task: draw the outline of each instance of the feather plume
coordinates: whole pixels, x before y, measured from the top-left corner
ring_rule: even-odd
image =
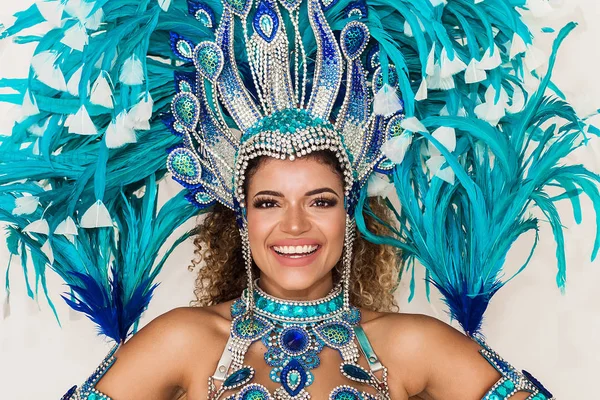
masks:
[[[119,79],[121,83],[132,86],[135,85],[141,85],[144,81],[144,76],[143,67],[142,63],[138,57],[134,54],[125,61],[121,69],[120,77]]]
[[[374,178],[371,194],[400,198],[401,209],[391,208],[398,216],[400,230],[392,226],[389,236],[375,236],[361,223],[368,189],[363,190],[356,218],[362,233],[370,240],[399,247],[408,266],[419,260],[426,268],[426,278],[444,295],[451,314],[469,334],[477,332],[492,295],[513,277],[503,277],[504,258],[511,245],[525,232],[537,233],[539,221],[527,216],[529,208],[535,205],[546,214],[557,244],[557,285],[564,286],[566,271],[560,215],[554,205],[559,198],[546,195],[545,187],[562,188],[580,220],[578,196],[585,195],[592,199],[600,227],[600,196],[597,189],[598,176],[580,166],[564,166],[561,160],[580,144],[584,124],[566,102],[546,95],[547,87],[557,91],[548,74],[541,79],[528,71],[541,68],[546,59],[532,44],[532,34],[520,16],[518,2],[507,0],[466,2],[462,0],[410,1],[369,0],[368,15],[364,18],[379,55],[369,60],[371,68],[395,66],[405,119],[401,125],[404,132],[387,142],[389,157],[396,162],[388,186]],[[158,211],[157,181],[166,175],[166,151],[182,139],[166,133],[159,116],[167,120],[175,85],[174,72],[191,71],[191,66],[176,59],[166,40],[172,30],[196,43],[214,39],[215,32],[188,12],[186,1],[156,0],[118,8],[113,1],[47,1],[17,14],[15,24],[2,30],[0,35],[36,43],[38,56],[32,79],[5,82],[20,95],[2,98],[22,105],[24,119],[16,125],[10,138],[0,136],[0,192],[39,197],[43,207],[53,200],[46,219],[56,234],[52,237],[53,268],[73,290],[64,299],[75,309],[86,313],[105,334],[119,342],[126,339],[156,290],[157,278],[170,252],[194,233],[188,232],[176,240],[161,259],[157,254],[174,230],[200,212],[187,201],[183,192],[170,199]],[[39,206],[31,214],[13,215],[16,200],[0,195],[0,220],[10,223],[11,246],[22,254],[21,265],[25,272],[32,264],[40,283],[50,258],[42,250],[48,238],[43,234],[22,232],[31,222],[45,218]],[[139,140],[124,147],[113,146],[110,132],[101,138],[81,136],[104,132],[123,115],[123,128]],[[82,52],[66,50],[62,40],[76,23],[91,31]],[[325,13],[337,34],[345,25],[341,13],[352,1],[341,0]],[[394,91],[377,93],[378,111],[386,115],[400,108]],[[307,54],[308,72],[313,70],[317,42],[302,33],[302,45]],[[47,20],[56,28],[33,39],[22,32]],[[234,54],[246,54],[243,30],[235,29]],[[109,229],[79,229],[67,216],[78,216],[85,226],[111,225]],[[223,6],[219,0],[204,0],[203,4],[215,10],[218,21]],[[562,119],[567,123],[546,128],[549,117]],[[428,156],[431,169],[438,178],[430,179],[423,165]],[[516,95],[518,88],[530,91],[533,85],[540,85],[539,92]],[[450,128],[454,130],[455,149],[445,141]],[[252,81],[251,72],[243,68],[239,71],[245,81]],[[71,42],[72,48],[81,48],[82,34]],[[421,144],[427,142],[431,155],[421,154]],[[600,247],[600,233],[594,243],[593,258]],[[25,277],[27,295],[35,296]],[[444,136],[436,129],[446,127]],[[483,60],[482,67],[471,60]],[[70,79],[65,85],[63,71]],[[596,128],[585,128],[593,135]]]
[[[66,82],[62,71],[59,66],[56,65],[59,55],[57,52],[49,50],[37,54],[32,58],[31,65],[39,81],[54,89],[61,91],[66,91],[67,89]]]
[[[97,130],[85,106],[81,106],[75,115],[73,115],[71,120],[70,120],[68,132],[81,135],[93,135],[97,134]]]

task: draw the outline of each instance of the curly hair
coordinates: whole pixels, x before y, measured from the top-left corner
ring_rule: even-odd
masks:
[[[235,219],[235,212],[220,204],[216,204],[212,211],[201,217],[196,229],[198,233],[194,239],[195,257],[191,262],[189,270],[199,267],[195,290],[196,300],[192,301],[191,306],[203,306],[214,305],[234,299],[240,296],[247,283],[243,257],[241,239]],[[357,233],[354,243],[350,289],[350,300],[353,305],[375,311],[397,311],[398,307],[394,299],[393,293],[399,283],[399,251],[390,246],[374,244]],[[337,158],[331,153],[324,150],[303,156],[331,166],[336,173],[343,177]],[[369,206],[376,215],[384,221],[389,221],[391,217],[389,210],[380,198],[369,198]],[[365,219],[367,228],[372,232],[379,235],[387,233],[387,228],[376,222],[374,218],[366,214]],[[264,157],[260,157],[251,161],[246,170],[247,183],[260,165]],[[333,271],[334,282],[341,277],[342,263],[340,259]],[[254,265],[254,276],[258,276],[258,268]]]

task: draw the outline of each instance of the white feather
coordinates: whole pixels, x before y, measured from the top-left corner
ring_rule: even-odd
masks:
[[[415,96],[415,101],[420,101],[424,100],[428,98],[428,94],[427,79],[426,77],[423,77],[421,83]]]
[[[50,245],[50,243],[49,239],[47,239],[44,244],[41,248],[41,250],[48,258],[50,264],[51,266],[54,262],[54,257],[52,249]]]
[[[114,108],[114,103],[112,87],[109,74],[105,71],[101,71],[98,77],[94,83],[91,91],[90,98],[90,102],[96,105],[100,105],[106,108],[110,109]]]
[[[12,212],[12,215],[18,216],[23,215],[28,215],[33,213],[37,210],[39,203],[39,197],[33,196],[24,196],[15,199],[15,207]]]
[[[454,183],[455,178],[453,170],[449,166],[442,168],[441,167],[447,160],[442,156],[432,156],[425,162],[430,171],[433,175],[438,177],[451,184],[455,184]]]
[[[502,118],[506,115],[505,108],[500,104],[494,104],[489,102],[485,102],[475,107],[474,111],[478,118],[486,121],[493,126],[497,125],[501,118]]]
[[[389,178],[385,175],[374,172],[371,175],[368,180],[367,187],[367,194],[369,197],[373,197],[377,196],[385,198],[393,193],[394,185],[390,183]]]
[[[110,123],[105,133],[105,140],[107,148],[119,148],[127,144],[137,142],[136,135],[134,129],[130,127],[127,112],[123,111],[117,116],[116,120]]]
[[[153,108],[154,102],[152,98],[148,92],[146,95],[142,95],[141,100],[134,106],[131,109],[128,113],[128,119],[130,127],[139,130],[150,130],[150,124],[149,122],[153,114]]]
[[[62,18],[65,7],[61,0],[57,1],[37,1],[36,5],[40,13],[43,17],[48,22],[55,27],[62,27]]]
[[[72,95],[76,97],[79,97],[79,87],[81,80],[83,68],[83,63],[71,76],[67,84],[67,91]],[[89,91],[89,81],[88,83],[88,93]]]
[[[113,222],[108,210],[104,204],[101,200],[97,200],[82,216],[80,222],[80,227],[85,228],[111,227],[113,226]]]
[[[404,130],[412,132],[423,132],[427,133],[428,131],[426,127],[415,117],[409,117],[404,119],[403,119],[401,123],[401,126]]]
[[[481,69],[487,70],[491,70],[496,68],[502,64],[501,53],[500,55],[500,50],[497,45],[493,44],[493,55],[492,52],[492,48],[488,48],[485,52],[483,58],[479,61],[477,66]]]
[[[37,220],[32,222],[26,226],[23,230],[23,232],[38,233],[48,235],[49,233],[49,225],[47,220],[42,218],[42,219]]]
[[[91,31],[95,31],[99,29],[103,22],[104,18],[104,13],[102,9],[100,8],[85,21],[85,27]]]
[[[393,137],[389,139],[382,145],[381,150],[384,155],[390,160],[396,164],[402,163],[406,153],[412,142],[412,133],[404,132],[397,136]]]
[[[24,99],[20,111],[20,115],[22,119],[28,118],[28,117],[39,114],[41,112],[37,106],[37,102],[34,96],[30,93],[28,88],[25,93]]]
[[[467,68],[465,72],[465,82],[468,84],[474,83],[481,82],[487,79],[487,74],[485,70],[479,66],[478,60],[472,59]]]
[[[61,91],[66,91],[67,89],[65,78],[59,66],[55,65],[59,56],[57,52],[50,50],[47,51],[44,51],[36,55],[32,58],[31,65],[39,81],[54,89]]]
[[[446,90],[454,89],[455,87],[454,77],[452,76],[446,77],[442,77],[441,72],[441,67],[438,61],[434,66],[434,73],[428,76],[428,89],[433,90],[435,89]]]
[[[462,71],[466,70],[467,66],[459,57],[458,52],[454,51],[454,59],[450,61],[447,51],[445,47],[441,50],[440,63],[440,74],[442,78],[448,78]]]
[[[50,121],[50,118],[46,118],[43,123],[44,124],[33,124],[26,130],[33,135],[38,137],[42,137],[48,126]]]
[[[525,96],[523,90],[519,86],[513,85],[514,90],[513,95],[511,99],[512,104],[505,109],[509,113],[517,113],[523,110],[525,103]]]
[[[82,23],[76,23],[69,29],[65,32],[64,36],[61,40],[61,44],[62,43],[74,50],[80,51],[82,52],[87,44],[89,39],[86,28]]]
[[[382,87],[377,93],[374,98],[373,112],[377,115],[389,116],[394,114],[402,109],[402,105],[400,101],[395,88],[386,83]]]
[[[456,146],[456,134],[454,128],[450,127],[441,126],[435,130],[431,135],[442,144],[447,150],[451,152],[455,150]],[[429,146],[435,148],[435,145],[430,143]]]
[[[162,10],[166,12],[169,8],[171,3],[171,0],[158,0],[158,3]]]
[[[514,33],[511,43],[510,52],[510,59],[512,60],[515,56],[524,52],[528,49],[526,44],[520,35],[516,33]]]
[[[142,63],[138,57],[134,54],[125,61],[121,69],[119,80],[121,83],[132,86],[135,85],[141,85],[144,81],[144,74],[143,67]]]
[[[68,235],[78,235],[78,233],[77,228],[73,219],[69,216],[67,218],[60,223],[59,224],[55,229],[54,234],[67,236]]]
[[[97,130],[87,111],[87,109],[82,105],[78,111],[73,117],[70,121],[69,126],[69,133],[84,135],[93,135],[97,134]]]

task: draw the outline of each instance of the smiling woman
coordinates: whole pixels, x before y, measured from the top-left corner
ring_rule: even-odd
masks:
[[[267,228],[267,217],[274,214],[270,207],[278,207],[279,218],[286,217],[281,215],[292,200],[298,205],[310,206],[317,224],[310,233],[319,235],[321,245],[326,244],[325,238],[337,243],[337,248],[330,243],[327,252],[339,252],[332,265],[331,254],[328,259],[331,276],[327,277],[338,283],[342,270],[341,256],[345,219],[341,182],[342,170],[335,156],[329,152],[316,152],[292,162],[264,157],[256,158],[248,165],[246,191],[252,205],[248,211],[249,224],[256,227],[256,234]],[[193,303],[199,306],[212,305],[237,298],[246,286],[240,233],[235,225],[235,214],[225,207],[218,206],[202,220],[195,241],[197,257],[190,267],[199,267],[195,293],[198,299]],[[373,244],[357,234],[353,259],[350,296],[353,304],[377,311],[396,311],[393,294],[398,284],[400,251],[390,246]],[[371,208],[383,221],[392,222],[390,211],[379,197],[371,197],[369,202]],[[274,250],[264,246],[275,246],[274,240],[283,240],[283,238],[270,236],[261,247],[257,242],[258,257],[263,260],[269,255],[275,260]],[[366,215],[368,230],[383,235],[387,229],[371,217]],[[259,272],[256,261],[253,266],[256,277]],[[252,244],[254,229],[250,228],[250,239]],[[295,235],[277,233],[281,236],[290,238]],[[289,229],[288,221],[284,221],[283,228]],[[263,191],[277,192],[266,194],[257,195]],[[326,184],[329,191],[320,191]],[[283,188],[289,189],[287,198]],[[292,194],[303,198],[289,198]],[[306,234],[301,236],[317,239]],[[323,230],[316,231],[323,224]],[[309,193],[319,189],[319,193]]]
[[[571,22],[560,30],[543,29],[556,36],[547,71],[535,71],[539,57],[520,13],[548,1],[500,0],[47,0],[16,14],[14,23],[0,24],[0,37],[38,45],[25,78],[0,81],[19,94],[0,95],[0,99],[20,103],[22,116],[9,138],[0,137],[0,219],[9,223],[7,246],[11,255],[20,255],[26,276],[29,259],[50,303],[45,274],[49,264],[69,285],[68,305],[90,317],[117,345],[83,385],[69,389],[64,400],[164,400],[185,392],[189,400],[406,400],[412,398],[443,400],[549,400],[554,398],[530,373],[513,368],[486,344],[481,333],[483,317],[494,295],[526,267],[529,257],[513,276],[504,271],[507,251],[524,233],[539,233],[539,221],[529,215],[534,204],[546,216],[556,240],[557,283],[562,289],[567,281],[563,225],[555,202],[569,198],[577,221],[582,218],[580,197],[586,194],[600,211],[599,176],[580,165],[564,165],[563,159],[600,131],[578,116],[551,80],[559,46],[576,26]],[[137,331],[139,321],[157,286],[157,277],[173,249],[196,233],[197,307],[182,307],[166,313]],[[415,260],[424,266],[427,284],[433,285],[464,333],[432,318],[398,312],[392,296],[404,267],[412,267],[414,285]],[[158,181],[175,179],[185,189],[159,207]],[[201,213],[207,216],[198,226],[163,248],[175,228]],[[23,33],[37,24],[50,26],[46,34]],[[600,251],[599,228],[591,258]]]

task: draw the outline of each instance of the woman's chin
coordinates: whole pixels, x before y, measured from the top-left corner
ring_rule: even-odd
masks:
[[[314,269],[310,270],[307,268],[300,271],[297,269],[289,272],[289,267],[279,267],[281,268],[279,273],[273,275],[271,279],[267,279],[272,282],[271,287],[275,286],[277,291],[284,293],[297,292],[301,293],[315,287],[323,277],[316,273]]]

